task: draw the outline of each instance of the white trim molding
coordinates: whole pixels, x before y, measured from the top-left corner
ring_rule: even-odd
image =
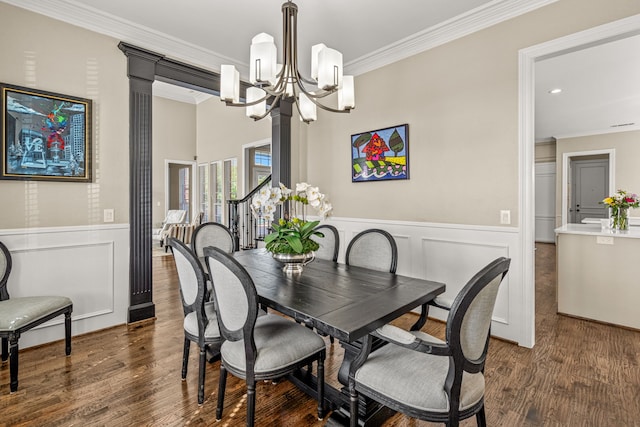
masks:
[[[603,43],[635,35],[640,34],[640,15],[635,15],[611,23],[596,27],[524,49],[519,51],[519,210],[520,238],[520,252],[518,256],[522,260],[521,280],[523,287],[523,329],[520,333],[526,338],[520,344],[531,348],[535,343],[535,286],[534,239],[535,221],[534,154],[534,133],[535,111],[534,103],[535,77],[534,71],[536,62],[542,60]]]

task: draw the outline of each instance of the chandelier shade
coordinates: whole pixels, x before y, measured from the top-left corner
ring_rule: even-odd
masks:
[[[298,70],[297,43],[297,5],[289,1],[282,4],[283,22],[283,39],[282,64],[277,63],[277,48],[272,36],[265,33],[258,34],[252,40],[250,48],[249,81],[254,86],[247,88],[245,103],[240,101],[240,76],[234,65],[222,65],[220,81],[220,99],[230,106],[242,106],[247,108],[246,115],[256,120],[265,118],[282,99],[293,98],[299,113],[301,120],[308,123],[317,119],[317,108],[340,113],[350,112],[355,106],[355,92],[353,76],[343,76],[343,54],[321,43],[312,46],[311,65],[311,78],[304,78]],[[327,105],[326,102],[330,94],[337,94],[337,108]]]

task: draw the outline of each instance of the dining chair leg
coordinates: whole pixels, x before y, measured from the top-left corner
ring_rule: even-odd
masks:
[[[68,357],[71,353],[71,309],[70,307],[68,311],[64,313],[65,317],[65,353]]]
[[[355,380],[351,379],[349,381],[350,407],[350,427],[358,427],[358,394],[355,388]]]
[[[318,418],[321,422],[325,415],[324,408],[324,365],[325,355],[326,354],[322,353],[319,358],[317,362],[317,384],[318,406]]]
[[[249,382],[248,380],[247,385],[247,427],[253,427],[255,420],[255,400],[256,386],[255,381]]]
[[[14,392],[17,391],[18,387],[18,336],[14,335],[9,335],[9,347],[10,369],[10,392]]]
[[[204,382],[205,378],[206,356],[206,351],[205,346],[201,346],[199,354],[199,363],[198,386],[198,402],[201,406],[204,401]]]
[[[227,374],[227,370],[221,362],[218,392],[218,397],[216,413],[216,420],[218,421],[222,418],[222,414],[224,402],[224,398],[226,386]]]
[[[190,348],[190,340],[185,337],[184,342],[183,352],[182,369],[182,380],[185,380],[187,375],[188,363]]]
[[[6,361],[8,358],[8,341],[6,337],[3,337],[1,340],[1,358],[2,362]]]
[[[476,414],[477,426],[480,427],[486,427],[486,419],[484,407],[483,405],[482,407],[478,413]]]

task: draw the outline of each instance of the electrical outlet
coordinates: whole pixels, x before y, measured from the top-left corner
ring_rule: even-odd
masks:
[[[512,224],[511,223],[510,214],[510,210],[501,210],[500,213],[500,223],[506,225]]]
[[[114,222],[114,209],[104,209],[103,216],[104,214],[104,222],[106,223],[110,222]]]
[[[614,238],[609,236],[597,236],[596,242],[597,244],[612,245],[614,244]]]

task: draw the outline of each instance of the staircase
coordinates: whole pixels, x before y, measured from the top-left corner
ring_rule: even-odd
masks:
[[[230,200],[227,201],[228,208],[229,228],[233,236],[235,245],[239,250],[254,249],[258,247],[258,242],[262,241],[266,235],[270,232],[270,224],[261,217],[255,217],[251,210],[251,201],[254,195],[264,187],[271,184],[271,174],[265,180],[256,187],[243,198]]]

